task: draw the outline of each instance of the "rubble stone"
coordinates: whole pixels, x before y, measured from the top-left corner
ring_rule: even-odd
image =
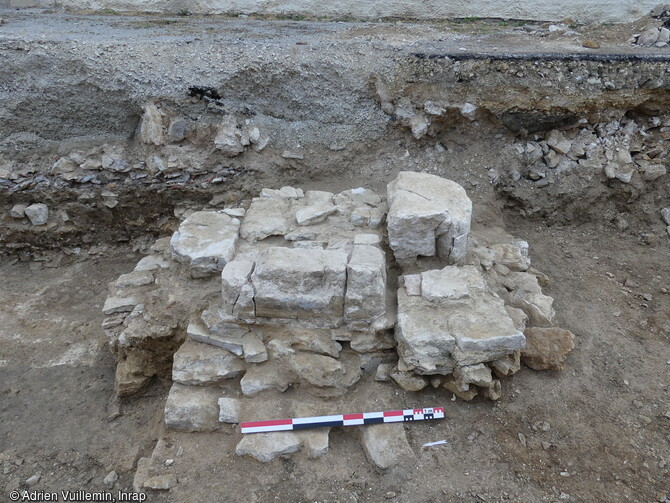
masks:
[[[233,314],[233,310],[238,300],[243,286],[249,282],[255,266],[255,262],[244,260],[232,260],[225,265],[222,271],[222,287],[223,307],[227,314]]]
[[[242,394],[250,396],[254,395],[262,391],[273,389],[283,393],[289,386],[290,382],[286,370],[281,368],[273,361],[251,366],[240,382]]]
[[[238,444],[235,451],[238,456],[243,456],[248,455],[263,463],[269,462],[277,457],[298,452],[301,447],[301,441],[299,436],[291,432],[270,432],[272,433],[246,434]]]
[[[140,127],[140,141],[146,144],[152,144],[158,146],[163,145],[164,141],[163,128],[162,123],[163,115],[159,108],[155,104],[151,103],[145,106],[145,108]]]
[[[283,236],[287,234],[291,231],[291,222],[289,221],[290,209],[290,200],[283,198],[276,198],[262,197],[254,199],[246,213],[240,231],[240,235],[243,239],[251,241],[259,241],[275,235]]]
[[[296,432],[296,434],[301,440],[303,449],[309,458],[316,458],[324,456],[328,452],[329,442],[329,436],[330,428],[318,428],[313,430]]]
[[[151,477],[144,481],[143,487],[147,489],[156,490],[169,490],[174,487],[178,484],[178,480],[176,474],[164,474]]]
[[[122,297],[110,296],[105,301],[103,308],[103,314],[108,315],[116,313],[131,312],[140,302],[138,298],[133,296],[129,297]]]
[[[521,352],[521,359],[524,364],[535,370],[563,370],[567,356],[574,348],[574,336],[570,331],[557,328],[535,328],[527,328],[525,332],[527,341],[527,345]]]
[[[290,356],[288,361],[291,368],[300,378],[317,387],[336,387],[345,374],[345,369],[340,361],[330,357],[313,353],[307,353],[299,352]]]
[[[190,322],[187,328],[187,335],[195,341],[206,344],[222,348],[238,356],[243,356],[243,351],[242,333],[238,331],[223,332],[230,335],[217,334],[210,332],[202,323],[196,322]]]
[[[419,256],[437,256],[452,263],[461,263],[465,256],[472,212],[472,203],[461,186],[452,181],[424,173],[400,172],[395,180],[388,185],[387,189],[390,208],[387,219],[389,244],[397,260],[402,261],[412,260]]]
[[[10,211],[10,215],[12,218],[21,219],[25,217],[25,211],[28,206],[29,205],[23,204],[17,204],[12,207]]]
[[[175,382],[170,390],[165,407],[165,421],[167,426],[175,430],[188,431],[212,431],[218,429],[219,425],[218,419],[219,415],[218,399],[220,391],[216,389],[182,385]]]
[[[389,376],[399,386],[406,391],[415,392],[422,390],[428,385],[428,382],[422,377],[409,372],[403,372],[397,371],[389,374]]]
[[[49,210],[46,204],[39,203],[35,203],[37,204],[32,204],[26,207],[24,211],[25,215],[30,221],[32,225],[37,226],[46,224],[48,220],[49,214]]]
[[[193,277],[204,277],[221,270],[233,258],[237,244],[240,221],[223,213],[201,211],[194,213],[184,220],[180,226],[178,231],[174,233],[170,241],[170,247],[174,258],[189,267]]]
[[[268,355],[266,348],[261,338],[254,334],[250,333],[242,336],[242,342],[245,362],[254,363],[261,363],[267,361]]]

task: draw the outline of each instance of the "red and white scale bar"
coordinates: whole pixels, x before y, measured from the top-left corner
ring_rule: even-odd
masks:
[[[402,410],[353,414],[321,416],[276,420],[246,422],[240,423],[241,432],[244,434],[281,431],[288,431],[311,428],[341,426],[350,426],[372,424],[438,419],[444,419],[444,407],[435,407],[433,408],[407,409]]]

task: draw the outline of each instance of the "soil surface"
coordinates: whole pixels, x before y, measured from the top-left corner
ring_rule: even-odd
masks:
[[[265,465],[233,455],[241,435],[235,426],[216,434],[187,434],[164,431],[161,415],[168,383],[157,383],[137,400],[117,405],[113,397],[114,363],[99,327],[107,282],[132,268],[139,256],[122,249],[111,249],[101,258],[67,259],[55,268],[48,262],[2,263],[0,294],[0,425],[1,487],[12,488],[38,473],[40,477],[33,490],[105,490],[102,479],[113,469],[121,476],[115,487],[130,490],[137,459],[150,455],[159,436],[179,455],[165,473],[176,473],[180,483],[168,493],[149,493],[149,501],[437,501],[656,501],[668,488],[669,439],[670,301],[667,272],[660,266],[670,260],[667,240],[653,248],[594,224],[577,227],[545,227],[510,216],[507,229],[530,242],[534,265],[552,278],[545,292],[555,297],[558,324],[578,336],[564,372],[536,372],[526,369],[503,381],[503,397],[498,403],[477,399],[470,403],[454,400],[443,390],[406,393],[387,383],[363,379],[341,405],[353,411],[444,405],[448,419],[405,426],[417,459],[383,473],[368,462],[358,442],[356,428],[331,430],[329,454],[314,461],[299,455]],[[445,439],[446,445],[422,449],[422,443]]]

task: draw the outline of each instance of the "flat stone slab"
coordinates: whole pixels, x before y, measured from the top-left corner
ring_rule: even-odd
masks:
[[[302,443],[300,438],[295,434],[291,432],[274,432],[270,433],[249,434],[244,436],[237,446],[235,451],[238,456],[250,456],[263,463],[269,462],[277,457],[294,453],[299,451]]]
[[[239,330],[231,333],[236,335],[227,336],[213,333],[209,331],[203,323],[196,321],[192,321],[187,328],[187,336],[198,342],[222,348],[238,356],[242,356],[244,352],[242,338],[242,334]]]
[[[448,266],[441,270],[434,270],[421,273],[421,295],[408,295],[404,287],[398,288],[398,323],[396,327],[399,354],[407,366],[422,374],[446,374],[452,371],[456,365],[471,365],[499,358],[525,346],[525,338],[508,315],[503,301],[488,288],[478,268],[471,266]]]
[[[316,248],[290,248],[272,247],[267,250],[262,260],[257,263],[252,278],[255,294],[256,317],[275,318],[339,318],[343,316],[347,258],[346,252],[338,250],[324,250]]]
[[[283,236],[291,231],[291,220],[293,220],[291,209],[291,204],[289,199],[280,197],[262,197],[255,198],[247,211],[240,230],[240,234],[243,239],[251,241],[257,241],[265,239],[271,236]]]
[[[241,221],[224,213],[205,211],[200,211],[192,214],[182,222],[177,232],[174,233],[170,241],[170,248],[175,259],[190,268],[193,277],[205,277],[213,273],[222,271],[227,262],[233,259],[235,253]]]
[[[109,296],[105,301],[103,308],[103,314],[108,315],[119,313],[131,312],[141,301],[135,296],[125,297]]]
[[[247,366],[245,361],[227,350],[208,344],[197,342],[188,338],[174,355],[172,373],[173,381],[188,385],[206,385],[237,377],[245,371]]]
[[[214,388],[205,388],[193,386],[186,386],[175,382],[170,390],[165,407],[165,421],[167,426],[173,429],[183,431],[213,431],[219,428],[219,412],[218,399],[221,391]]]
[[[387,221],[389,245],[397,259],[402,262],[415,259],[419,256],[437,256],[451,263],[461,263],[465,257],[472,212],[472,204],[463,187],[452,181],[434,175],[404,171],[400,173],[387,187],[389,210]]]

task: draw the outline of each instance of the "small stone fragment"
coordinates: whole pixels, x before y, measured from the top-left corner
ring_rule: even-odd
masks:
[[[317,428],[307,431],[302,431],[296,433],[302,441],[303,448],[309,458],[316,458],[324,456],[328,452],[329,442],[329,434],[330,428]]]
[[[266,348],[262,340],[255,334],[250,333],[242,336],[242,342],[245,362],[254,363],[261,363],[267,361],[268,355]]]
[[[12,218],[21,219],[25,217],[25,211],[28,206],[29,205],[23,204],[17,204],[12,207],[10,211],[10,215]]]
[[[113,486],[119,478],[117,473],[115,472],[117,471],[111,471],[105,476],[103,480],[103,484],[109,488],[113,487]]]
[[[123,297],[109,296],[105,301],[103,308],[103,314],[108,315],[114,314],[115,313],[130,312],[141,302],[135,297]]]

